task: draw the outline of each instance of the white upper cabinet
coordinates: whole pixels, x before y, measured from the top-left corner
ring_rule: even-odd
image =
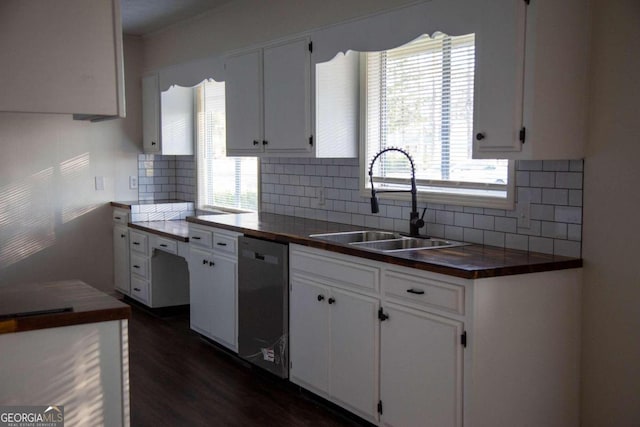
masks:
[[[3,0],[0,4],[0,105],[0,111],[78,114],[75,118],[88,119],[98,119],[108,116],[125,117],[124,78],[122,55],[122,34],[120,12],[120,0]]]
[[[229,57],[226,62],[226,72],[229,76],[225,83],[226,138],[227,154],[237,156],[248,155],[253,156],[263,152],[263,131],[262,50],[257,50],[245,54]]]
[[[226,57],[225,61],[227,156],[356,157],[358,132],[358,56],[352,52],[346,55],[339,54],[334,60],[315,65],[313,58],[313,46],[308,37],[301,37]]]
[[[529,2],[508,0],[486,0],[483,10],[483,24],[477,38],[475,121],[473,153],[474,158],[545,159],[572,159],[584,157],[584,144],[586,137],[586,112],[588,37],[588,8],[581,0],[533,0]]]
[[[272,154],[277,156],[284,155],[306,155],[311,152],[312,145],[310,127],[310,63],[309,40],[304,38],[229,57],[226,63],[227,154],[232,156]]]
[[[482,10],[482,23],[476,35],[476,66],[474,114],[474,156],[493,158],[504,153],[519,152],[522,146],[520,131],[522,127],[524,46],[526,5],[525,1],[503,0],[487,0]]]
[[[167,91],[161,92],[159,86],[159,79],[157,73],[143,77],[142,82],[143,114],[143,152],[151,154],[178,155],[194,155],[194,100],[193,89],[176,86],[171,87]]]

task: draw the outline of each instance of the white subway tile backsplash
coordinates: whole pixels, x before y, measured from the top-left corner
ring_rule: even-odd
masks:
[[[445,225],[445,236],[443,236],[447,239],[454,240],[459,240],[457,241],[463,240],[463,227]]]
[[[546,204],[555,205],[568,205],[568,190],[564,189],[557,189],[543,188],[542,191],[542,203]]]
[[[505,233],[492,231],[483,231],[483,244],[492,246],[503,247],[505,246]]]
[[[555,174],[555,188],[582,189],[583,174],[578,172],[559,172]]]
[[[473,223],[473,227],[478,229],[485,230],[494,230],[494,225],[495,217],[488,215],[474,215]]]
[[[513,249],[528,250],[529,237],[524,235],[518,234],[505,234],[505,246]]]
[[[463,231],[463,240],[466,242],[472,243],[483,244],[483,231],[478,229],[472,228],[464,228]]]
[[[577,224],[567,224],[567,238],[568,240],[577,241],[581,241],[582,228],[581,225]]]
[[[495,220],[495,230],[500,232],[515,233],[517,230],[517,218],[500,217],[496,217]]]
[[[538,171],[542,170],[542,161],[536,160],[537,161],[529,160],[521,160],[517,162],[517,169],[523,171]]]
[[[530,251],[548,253],[553,253],[554,244],[554,240],[549,238],[537,237],[529,237],[529,245],[528,250]]]
[[[543,187],[552,188],[555,186],[554,183],[556,179],[556,173],[552,172],[530,172],[530,187]]]
[[[555,222],[541,221],[541,236],[546,237],[557,239],[567,239],[567,224],[563,223]]]
[[[543,170],[546,171],[568,171],[569,169],[569,161],[567,160],[547,160],[543,161]]]
[[[428,207],[424,217],[427,226],[422,232],[432,236],[525,250],[535,250],[552,253],[560,248],[566,252],[575,250],[575,246],[557,242],[577,243],[579,256],[581,234],[582,176],[583,160],[559,161],[516,161],[516,198],[518,202],[527,201],[531,203],[530,228],[517,227],[517,211],[431,203],[420,203],[418,208]],[[354,224],[360,226],[370,226],[407,232],[410,207],[408,201],[380,199],[380,214],[371,215],[368,195],[361,195],[359,187],[359,163],[357,159],[273,159],[262,159],[262,209],[267,212],[283,213],[292,209],[280,206],[291,206],[295,215]],[[324,186],[326,201],[324,206],[319,206],[317,190]]]
[[[582,208],[578,207],[559,206],[555,208],[555,221],[559,222],[563,222],[575,224],[582,224]]]
[[[475,217],[471,214],[465,213],[455,213],[454,220],[455,225],[463,227],[473,227],[473,217]]]
[[[553,254],[560,255],[572,257],[580,257],[581,253],[581,247],[580,243],[576,241],[560,240],[554,240],[554,249]]]
[[[579,206],[581,207],[583,203],[583,194],[582,190],[569,190],[569,205],[572,206]]]

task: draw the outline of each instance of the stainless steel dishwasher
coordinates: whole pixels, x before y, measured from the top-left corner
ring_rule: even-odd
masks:
[[[288,378],[288,245],[242,236],[238,238],[239,250],[238,275],[238,353],[240,357],[283,378]]]

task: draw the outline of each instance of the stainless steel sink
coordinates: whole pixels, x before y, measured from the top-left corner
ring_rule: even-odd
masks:
[[[460,246],[465,245],[464,243],[441,239],[431,238],[419,238],[404,237],[396,239],[354,243],[353,245],[361,248],[385,252],[389,252],[409,250],[431,249]]]
[[[364,231],[341,232],[336,233],[314,234],[308,237],[344,244],[351,244],[363,242],[377,241],[393,239],[397,239],[401,236],[397,233],[384,231],[370,230],[362,230]]]
[[[467,245],[464,243],[436,238],[419,238],[402,236],[398,233],[374,230],[359,231],[317,234],[310,235],[309,237],[341,244],[351,245],[360,248],[380,252],[395,252],[426,249],[434,249]]]

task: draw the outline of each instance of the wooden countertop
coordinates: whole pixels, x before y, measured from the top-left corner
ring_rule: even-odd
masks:
[[[474,244],[449,248],[406,251],[399,253],[383,253],[362,249],[352,246],[313,239],[307,236],[311,234],[361,230],[365,227],[266,213],[250,213],[244,214],[210,215],[187,217],[186,221],[191,223],[231,230],[250,236],[286,243],[294,243],[303,245],[394,264],[468,279],[472,279],[522,274],[582,267],[582,259]]]
[[[0,287],[0,334],[19,332],[90,323],[127,319],[131,317],[131,310],[129,306],[79,280],[68,280],[43,283],[35,283]]]
[[[188,242],[188,225],[186,221],[182,220],[168,220],[164,221],[131,222],[128,225],[129,227],[172,239],[184,242]]]

